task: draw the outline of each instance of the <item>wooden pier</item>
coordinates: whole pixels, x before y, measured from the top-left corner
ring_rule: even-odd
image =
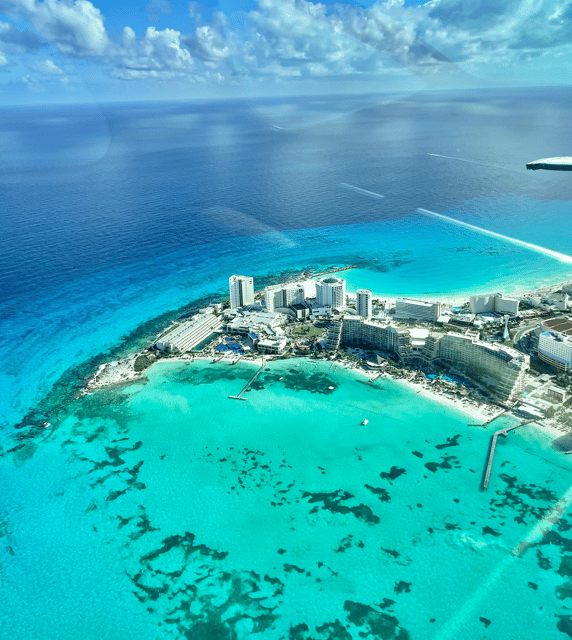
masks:
[[[481,488],[483,491],[487,490],[496,446],[498,437],[501,435],[506,437],[509,432],[527,424],[534,422],[534,420],[525,420],[518,424],[507,428],[496,431],[491,438],[487,460],[482,481]]]
[[[248,400],[243,395],[253,382],[258,376],[262,371],[265,366],[264,360],[262,365],[251,378],[237,396],[232,396],[234,395],[229,396],[229,399],[244,400]]]
[[[502,411],[496,414],[483,423],[481,426],[485,427],[506,413],[506,409],[503,409]]]

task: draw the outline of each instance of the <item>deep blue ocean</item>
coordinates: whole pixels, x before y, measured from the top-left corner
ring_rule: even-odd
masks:
[[[177,625],[148,633],[157,620],[174,618],[167,605],[154,608],[162,587],[142,585],[134,568],[127,585],[119,584],[117,568],[133,551],[107,541],[113,539],[102,505],[91,506],[89,485],[73,481],[125,458],[122,446],[105,448],[111,462],[97,464],[90,444],[112,435],[118,443],[138,423],[137,389],[101,402],[105,415],[99,423],[93,409],[69,404],[69,390],[101,360],[123,354],[126,335],[133,345],[147,344],[162,325],[152,320],[211,294],[224,294],[231,273],[252,274],[259,283],[298,269],[357,264],[348,275],[351,290],[364,285],[381,295],[450,296],[463,292],[509,291],[572,279],[572,264],[418,214],[419,207],[572,256],[572,180],[570,172],[526,172],[526,161],[568,154],[572,145],[572,91],[565,88],[522,89],[243,101],[5,108],[0,121],[0,327],[3,343],[0,361],[0,451],[4,456],[0,475],[11,496],[0,503],[0,573],[15,576],[0,614],[0,629],[17,620],[18,637],[96,638],[96,621],[105,621],[105,637],[182,637],[182,611],[176,612]],[[534,460],[555,485],[546,504],[562,495],[569,483],[568,468],[524,441],[516,456],[531,471],[519,489],[508,475],[506,505],[515,491],[536,501]],[[387,630],[378,637],[405,638],[398,625],[341,600],[340,607],[359,630],[377,624]],[[13,454],[15,425],[46,420],[53,426]],[[252,635],[256,627],[236,623],[232,633],[195,628],[193,638],[232,638]],[[156,531],[145,517],[146,505],[129,503],[133,542],[138,531]],[[453,637],[462,624],[445,606],[435,637]],[[462,637],[510,638],[506,620],[494,630],[484,623]],[[53,575],[42,571],[40,583],[26,581],[38,559],[54,558]],[[219,559],[212,545],[203,552],[187,538],[177,538],[178,550]],[[429,605],[422,621],[409,620],[410,637],[429,637]],[[565,610],[558,609],[558,631],[554,623],[541,637],[561,637],[570,622]],[[60,634],[50,626],[49,613],[59,606],[61,619],[75,619]],[[320,615],[303,614],[299,620],[314,620],[321,638],[347,637],[321,626]],[[43,589],[70,589],[64,605],[51,597],[42,606]],[[120,482],[138,475],[129,471],[119,479],[106,500],[115,508]],[[140,557],[153,560],[163,553],[158,533],[155,551],[140,550]],[[550,604],[559,606],[566,597],[550,583]],[[293,638],[310,638],[303,629],[290,631],[284,613],[283,628]],[[234,609],[248,610],[235,602],[219,620],[225,629]],[[124,417],[113,417],[112,404],[130,403]],[[92,570],[98,580],[96,592],[81,578]],[[439,541],[479,549],[481,541]],[[525,533],[512,530],[506,553]],[[350,188],[347,184],[384,196],[381,200]],[[85,598],[84,606],[72,600],[74,589]],[[294,622],[295,598],[285,607]],[[315,495],[322,495],[318,480],[310,479]],[[59,494],[69,496],[69,502],[49,502]],[[431,582],[428,566],[423,566],[426,589]],[[214,497],[207,492],[199,499],[207,506]],[[164,449],[148,445],[153,457]],[[168,562],[160,571],[179,571]],[[304,540],[295,540],[301,558]],[[158,497],[152,505],[159,520]],[[215,544],[230,545],[223,535]],[[323,451],[317,460],[332,460]],[[265,627],[265,638],[277,637]]]
[[[0,320],[4,346],[0,376],[0,419],[5,427],[16,422],[69,367],[112,346],[144,321],[185,304],[203,293],[226,289],[226,278],[237,271],[260,276],[290,268],[352,264],[361,265],[360,282],[380,294],[443,295],[464,291],[503,290],[564,279],[572,269],[550,258],[418,215],[418,207],[454,216],[485,228],[566,253],[572,253],[570,174],[525,171],[527,160],[564,154],[572,145],[571,91],[561,88],[473,92],[238,102],[67,106],[5,109],[0,126],[0,200],[2,227],[0,238]],[[340,186],[344,182],[385,196],[381,201]],[[428,155],[437,154],[465,160],[455,160]]]

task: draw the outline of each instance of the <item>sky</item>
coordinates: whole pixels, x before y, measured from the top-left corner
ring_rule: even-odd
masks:
[[[103,0],[0,0],[0,105],[106,101],[236,98],[262,96],[341,94],[429,89],[572,84],[572,0],[364,0],[360,2],[313,2],[309,0],[207,0],[203,2]]]

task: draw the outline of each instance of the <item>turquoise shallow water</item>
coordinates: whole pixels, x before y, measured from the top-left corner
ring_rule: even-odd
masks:
[[[0,570],[3,576],[0,624],[22,638],[246,638],[488,638],[563,637],[570,624],[566,599],[571,598],[572,521],[564,512],[520,556],[511,553],[532,532],[540,517],[568,491],[572,477],[568,460],[549,448],[550,439],[526,427],[499,443],[489,492],[478,491],[491,431],[467,427],[467,417],[421,398],[398,383],[387,380],[370,385],[364,377],[324,363],[291,360],[271,363],[255,382],[246,402],[230,401],[256,369],[254,364],[162,363],[151,368],[147,379],[129,386],[97,392],[70,405],[37,447],[31,442],[1,459],[1,482],[11,490],[3,495]]]

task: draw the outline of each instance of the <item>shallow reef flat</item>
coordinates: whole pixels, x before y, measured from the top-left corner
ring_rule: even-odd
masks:
[[[58,638],[93,637],[96,619],[98,633],[156,638],[383,638],[448,638],[569,637],[572,633],[566,601],[572,591],[572,519],[566,514],[566,493],[572,477],[568,461],[551,450],[543,433],[524,429],[499,444],[489,492],[478,491],[490,433],[468,427],[464,416],[419,396],[391,379],[370,384],[361,376],[331,364],[291,360],[271,363],[256,380],[243,403],[229,400],[255,372],[255,364],[159,363],[148,370],[147,378],[126,386],[101,390],[74,402],[37,447],[20,448],[2,458],[2,475],[11,482],[2,514],[0,569],[7,578],[0,614],[22,638],[54,637],[49,624],[55,610],[63,617]],[[517,606],[529,613],[516,619],[506,613]]]

